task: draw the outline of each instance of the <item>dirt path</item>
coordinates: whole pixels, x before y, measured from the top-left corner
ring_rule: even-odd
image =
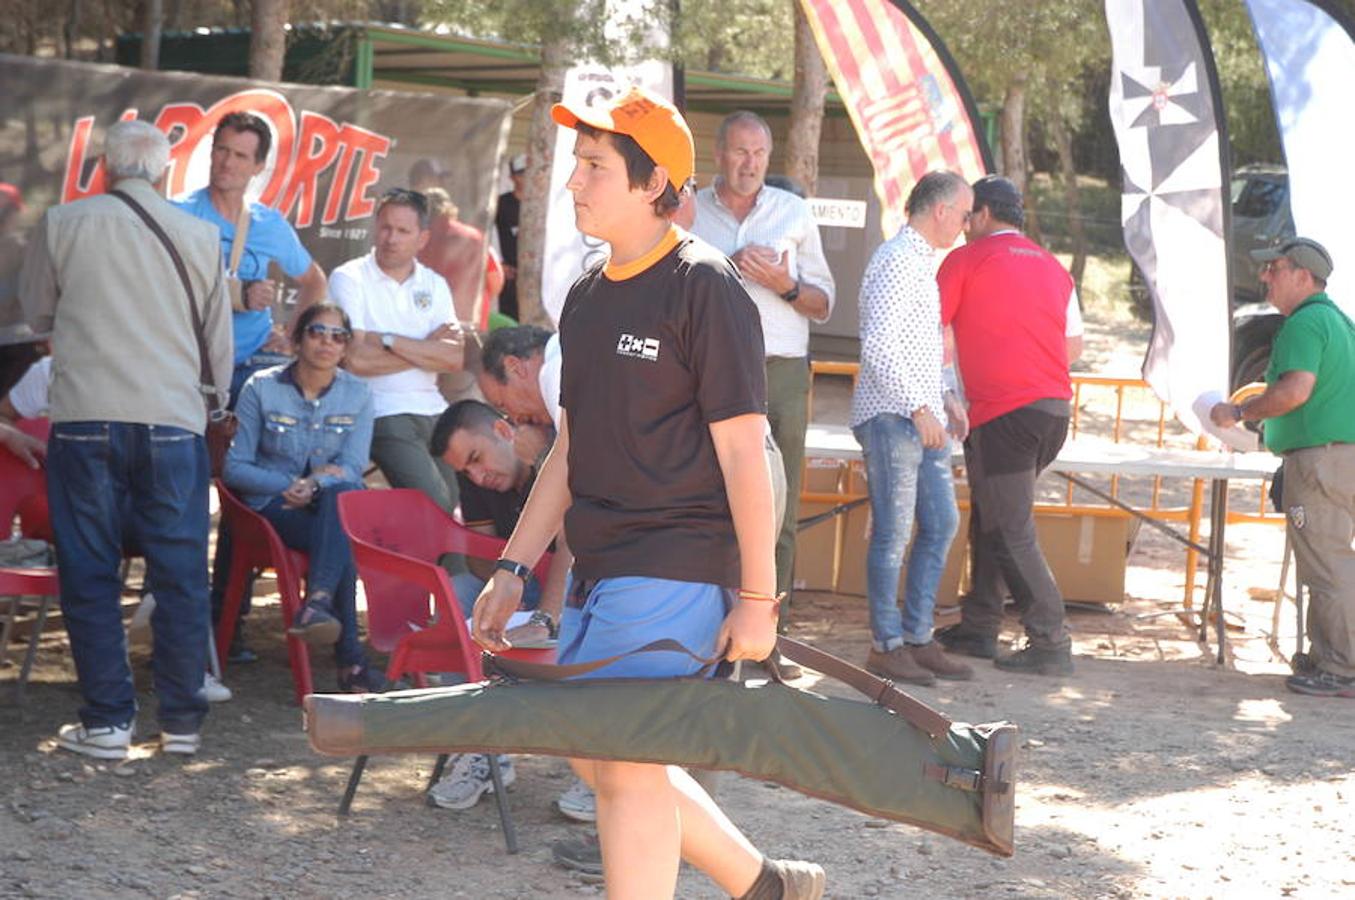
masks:
[[[737,776],[725,776],[719,798],[767,853],[822,860],[835,897],[1112,896],[1348,896],[1355,891],[1355,705],[1288,695],[1259,634],[1236,636],[1237,653],[1257,674],[1214,668],[1175,618],[1135,619],[1158,604],[1134,600],[1113,614],[1075,614],[1078,673],[1061,681],[1008,675],[980,664],[976,681],[916,691],[958,720],[1015,720],[1023,729],[1016,858],[1005,861],[906,826],[889,824]],[[550,801],[568,783],[563,762],[522,758],[511,799],[524,852],[506,857],[491,802],[459,814],[426,807],[419,792],[433,760],[405,757],[374,760],[349,821],[340,823],[333,814],[348,766],[310,753],[292,703],[275,607],[266,605],[255,618],[265,658],[227,673],[237,699],[213,710],[202,755],[184,763],[155,752],[153,702],[145,693],[137,752],[125,766],[98,763],[55,749],[49,738],[78,705],[61,638],[48,639],[25,715],[0,707],[0,770],[6,774],[0,818],[0,897],[567,897],[594,894],[599,888],[551,865],[548,845],[580,830],[551,811]],[[811,594],[796,612],[796,632],[851,660],[864,656],[867,640],[861,599]],[[702,876],[683,871],[682,897],[721,896]],[[144,653],[135,656],[144,683]]]
[[[1284,667],[1265,644],[1272,606],[1249,595],[1275,585],[1281,536],[1264,525],[1230,528],[1227,608],[1244,616],[1247,630],[1232,634],[1237,670],[1219,670],[1176,617],[1155,615],[1181,598],[1181,559],[1167,543],[1148,535],[1131,555],[1125,604],[1110,613],[1073,615],[1079,669],[1073,677],[1055,680],[1008,675],[981,663],[976,681],[916,691],[959,721],[1012,720],[1023,728],[1015,859],[1001,860],[910,827],[886,823],[741,777],[725,776],[719,800],[770,855],[814,858],[827,866],[831,897],[1355,897],[1355,702],[1308,699],[1284,691]],[[262,661],[226,673],[237,699],[213,709],[200,756],[185,762],[158,755],[144,650],[133,653],[144,702],[134,759],[124,765],[101,764],[55,749],[51,737],[79,705],[63,633],[48,633],[25,710],[0,705],[0,897],[567,898],[600,894],[600,887],[551,865],[550,842],[582,832],[552,811],[551,800],[569,783],[563,761],[522,757],[511,797],[523,853],[506,857],[492,802],[460,814],[425,807],[420,793],[433,759],[406,757],[373,760],[347,822],[334,815],[349,766],[309,751],[291,695],[277,607],[264,602],[252,621]],[[807,594],[794,611],[795,632],[848,659],[863,659],[868,642],[862,598]],[[1146,329],[1093,316],[1089,343],[1097,370],[1133,371],[1134,346]],[[684,869],[678,895],[697,899],[723,896],[702,876]],[[6,696],[15,672],[0,669],[0,689]],[[892,765],[888,748],[880,748],[880,765]],[[322,663],[316,683],[332,681]]]

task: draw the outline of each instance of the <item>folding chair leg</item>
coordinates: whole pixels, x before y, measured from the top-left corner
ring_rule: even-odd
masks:
[[[222,677],[220,662],[220,658],[218,654],[213,627],[209,621],[208,636],[208,655],[209,671],[219,682]]]
[[[449,758],[449,754],[444,753],[438,755],[436,762],[428,783],[426,790],[431,790],[440,780],[443,774],[447,762]]]
[[[16,703],[23,704],[26,687],[34,663],[39,642],[45,627],[45,623],[52,598],[51,596],[42,596],[36,620],[30,632],[28,645],[17,683]]]
[[[20,596],[12,596],[4,599],[8,602],[8,610],[4,619],[3,625],[0,625],[0,665],[3,665],[8,655],[9,642],[14,626],[19,607],[24,598]]]
[[[519,851],[514,827],[508,805],[506,794],[506,789],[503,783],[497,754],[489,752],[488,756],[491,779],[494,786],[495,797],[508,854],[513,855]]]
[[[368,760],[368,755],[361,755],[356,758],[355,762],[338,809],[338,815],[345,818],[349,813],[352,801]]]

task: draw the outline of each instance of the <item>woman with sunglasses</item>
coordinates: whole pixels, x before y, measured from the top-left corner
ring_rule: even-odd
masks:
[[[326,302],[307,307],[297,317],[291,338],[297,350],[294,362],[257,373],[244,385],[235,411],[240,424],[224,465],[223,479],[249,507],[268,519],[286,545],[309,554],[306,602],[288,631],[312,644],[334,644],[340,691],[352,692],[382,690],[385,680],[380,671],[370,669],[358,635],[355,602],[355,569],[348,540],[339,520],[337,498],[343,492],[363,488],[362,473],[369,457],[373,423],[373,404],[366,382],[340,368],[352,334],[348,315],[339,306]]]

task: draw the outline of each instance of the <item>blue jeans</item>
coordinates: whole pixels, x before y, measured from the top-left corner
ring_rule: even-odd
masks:
[[[275,497],[259,513],[272,524],[285,545],[309,555],[306,594],[308,602],[322,592],[329,596],[328,605],[341,626],[340,636],[335,645],[335,661],[341,668],[364,664],[366,657],[359,637],[356,609],[356,572],[348,537],[342,528],[337,505],[338,496],[346,491],[363,489],[364,485],[347,482],[341,482],[325,487],[308,507],[287,509],[281,496]]]
[[[213,560],[211,586],[211,607],[212,623],[218,623],[224,603],[224,593],[229,574],[233,550],[233,541],[230,529],[223,518],[219,524],[215,552]],[[287,362],[291,359],[285,355],[260,353],[252,356],[234,367],[227,409],[234,410],[244,384],[255,373]],[[251,609],[255,573],[251,572],[246,579],[238,615],[242,618],[248,615]],[[237,619],[237,628],[241,625]]]
[[[461,611],[463,617],[469,617],[473,610],[474,604],[487,581],[469,572],[463,572],[450,576],[453,585],[455,604]],[[534,577],[524,586],[520,608],[527,610],[534,610],[539,606],[541,597],[541,586],[539,580]]]
[[[60,422],[53,427],[47,460],[49,504],[60,573],[61,603],[84,702],[79,715],[86,727],[124,726],[136,717],[136,699],[121,617],[119,570],[125,544],[139,547],[146,560],[147,583],[157,602],[152,618],[155,691],[159,699],[158,718],[163,729],[172,733],[197,733],[209,707],[202,689],[207,660],[208,622],[207,558],[208,512],[208,461],[204,437],[179,428],[117,422]]]
[[[931,642],[936,591],[959,520],[952,480],[949,444],[937,450],[924,449],[912,420],[893,413],[876,415],[853,430],[864,451],[872,524],[867,556],[867,585],[874,649],[884,652],[906,643],[919,645]],[[917,529],[908,558],[904,606],[901,612],[897,601],[900,572],[916,515]]]

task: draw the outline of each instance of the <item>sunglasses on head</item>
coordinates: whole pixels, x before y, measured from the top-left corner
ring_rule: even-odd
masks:
[[[326,337],[331,338],[338,343],[348,343],[352,336],[349,330],[340,326],[332,326],[321,323],[313,323],[305,326],[304,333],[308,336],[318,340]]]

